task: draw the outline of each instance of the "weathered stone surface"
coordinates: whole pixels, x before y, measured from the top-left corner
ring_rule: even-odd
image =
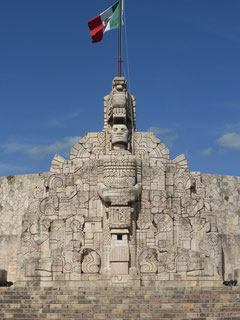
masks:
[[[36,191],[36,186],[41,184],[43,182],[41,174],[33,174],[31,175],[1,177],[0,180],[0,269],[4,269],[7,270],[8,281],[9,280],[14,282],[16,280],[17,268],[17,262],[18,250],[20,243],[20,238],[22,231],[22,219],[29,205],[29,201]]]
[[[232,319],[239,320],[240,302],[239,297],[240,291],[240,287],[208,288],[165,288],[157,289],[152,286],[147,288],[143,287],[136,288],[132,287],[108,287],[102,288],[92,287],[78,288],[69,286],[66,281],[64,286],[56,286],[48,288],[42,288],[31,286],[24,288],[19,287],[5,288],[0,288],[0,299],[1,303],[0,316],[1,319],[27,319],[31,320],[38,319],[69,319],[73,320],[86,319],[106,319],[123,320],[154,319],[187,320],[185,319],[196,320],[228,320]]]
[[[114,78],[112,91],[104,100],[104,127],[102,132],[87,133],[70,151],[70,160],[66,160],[59,155],[55,155],[49,172],[35,175],[14,176],[0,178],[0,269],[7,269],[9,281],[38,281],[38,283],[56,281],[74,281],[83,286],[87,283],[114,285],[157,285],[165,281],[181,282],[188,286],[191,282],[198,285],[236,278],[240,278],[240,221],[240,177],[209,175],[189,171],[187,162],[183,154],[170,161],[168,149],[152,133],[136,131],[136,123],[135,98],[127,92],[125,78]]]

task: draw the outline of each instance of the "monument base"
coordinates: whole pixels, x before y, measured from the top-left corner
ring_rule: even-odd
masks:
[[[68,288],[79,288],[114,287],[141,287],[152,288],[154,287],[158,290],[162,288],[185,287],[185,288],[196,287],[222,287],[223,285],[222,280],[201,280],[197,279],[193,280],[159,280],[156,278],[146,277],[140,278],[140,276],[125,275],[117,276],[111,276],[103,278],[94,279],[89,279],[74,281],[63,281],[59,280],[51,281],[47,280],[41,281],[37,280],[33,281],[18,281],[13,285],[16,287],[38,287],[61,288],[63,287]]]

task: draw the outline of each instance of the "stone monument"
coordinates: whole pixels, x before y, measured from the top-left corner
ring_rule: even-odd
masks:
[[[55,155],[49,172],[36,175],[0,178],[0,200],[2,213],[0,247],[5,253],[0,256],[0,269],[7,269],[11,279],[17,283],[37,281],[42,285],[62,281],[72,281],[79,286],[100,285],[154,285],[159,286],[172,283],[185,286],[196,285],[215,285],[237,277],[240,267],[239,232],[240,178],[209,175],[203,175],[198,172],[190,172],[184,154],[171,161],[169,157],[169,150],[151,132],[138,132],[136,128],[136,106],[135,99],[127,90],[126,80],[122,76],[113,79],[112,92],[104,98],[104,126],[101,132],[87,133],[70,151],[70,160],[65,160],[60,155]],[[9,233],[4,228],[4,221],[14,219],[15,226]],[[4,190],[15,192],[9,199]],[[13,209],[8,207],[11,200]]]

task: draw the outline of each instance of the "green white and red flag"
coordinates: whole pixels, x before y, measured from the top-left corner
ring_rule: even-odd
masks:
[[[98,42],[102,40],[104,33],[110,30],[115,29],[119,27],[119,1],[116,2],[116,3],[106,10],[94,18],[89,21],[88,24],[90,31],[90,32],[92,39],[92,43]]]

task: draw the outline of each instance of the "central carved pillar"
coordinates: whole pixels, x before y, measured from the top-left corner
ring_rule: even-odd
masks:
[[[131,266],[132,270],[135,268],[135,260],[136,251],[130,249],[130,238],[135,240],[135,228],[133,228],[133,218],[137,209],[137,202],[141,193],[141,162],[133,153],[132,136],[134,131],[133,110],[130,97],[126,91],[126,81],[122,78],[115,78],[113,84],[113,89],[112,94],[107,111],[107,128],[108,138],[106,149],[106,155],[100,157],[98,164],[98,193],[103,203],[110,230],[111,238],[109,262],[105,260],[106,264],[110,264],[111,274],[116,275],[124,275],[129,274],[130,262],[134,262]]]

